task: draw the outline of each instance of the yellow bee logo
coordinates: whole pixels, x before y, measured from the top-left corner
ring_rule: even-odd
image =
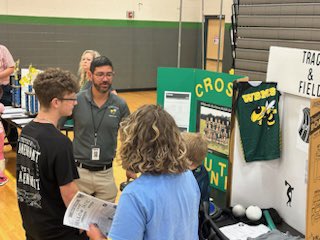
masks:
[[[117,110],[114,108],[112,109],[110,109],[110,113],[114,115],[115,114]]]
[[[274,125],[275,122],[274,115],[277,114],[277,109],[274,108],[275,103],[276,101],[274,100],[269,103],[268,100],[265,105],[266,106],[259,106],[255,109],[253,111],[251,115],[251,120],[252,122],[256,122],[260,125],[262,125],[263,118],[264,119],[266,119],[268,127]]]

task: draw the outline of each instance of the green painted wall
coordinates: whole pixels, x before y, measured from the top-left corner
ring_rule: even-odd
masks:
[[[36,68],[43,69],[50,67],[58,67],[69,70],[76,74],[81,54],[85,49],[94,49],[107,56],[113,61],[116,73],[114,84],[115,89],[137,89],[156,88],[157,67],[176,67],[178,50],[178,22],[137,21],[69,18],[37,17],[0,15],[0,43],[7,46],[15,59],[20,59],[21,67],[27,67],[32,63]],[[181,67],[196,68],[201,67],[201,23],[182,23]]]

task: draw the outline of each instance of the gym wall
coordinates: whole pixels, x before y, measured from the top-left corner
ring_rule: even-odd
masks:
[[[235,74],[249,76],[249,80],[265,81],[268,63],[269,51],[270,46],[275,46],[295,48],[300,48],[314,50],[320,50],[320,25],[319,18],[320,4],[318,0],[241,0],[238,10],[237,23],[237,43],[235,65]]]
[[[115,89],[142,89],[155,88],[157,67],[176,67],[177,65],[180,0],[148,1],[141,0],[109,1],[96,0],[90,2],[82,0],[59,1],[44,1],[36,0],[29,2],[14,0],[0,0],[0,43],[6,45],[16,59],[20,59],[21,67],[27,67],[32,63],[36,68],[43,69],[50,67],[59,67],[70,70],[76,74],[80,57],[84,49],[94,49],[107,56],[113,61],[116,73],[114,84]],[[201,68],[201,1],[183,0],[182,19],[181,67]],[[206,15],[212,7],[212,14],[218,14],[221,8],[205,0]],[[134,19],[127,19],[127,11],[134,11]],[[231,4],[224,4],[224,9],[231,9]]]

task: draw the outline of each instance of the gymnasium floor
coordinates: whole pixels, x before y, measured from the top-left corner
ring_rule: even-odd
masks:
[[[12,151],[10,146],[5,146],[5,157],[7,160],[7,165],[6,174],[9,178],[9,182],[5,185],[0,187],[0,240],[23,240],[25,236],[17,203],[16,190],[15,165],[15,160],[16,154]],[[119,93],[119,97],[120,96],[125,99],[128,105],[131,112],[135,110],[140,106],[147,104],[156,104],[156,91],[142,91],[140,92],[133,92]],[[119,188],[120,183],[126,180],[125,172],[120,165],[120,161],[116,158],[114,162],[114,174],[116,183]],[[122,192],[119,191],[116,202]],[[70,134],[70,138],[73,139],[73,134]]]

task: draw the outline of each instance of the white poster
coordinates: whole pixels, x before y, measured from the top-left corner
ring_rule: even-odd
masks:
[[[269,53],[269,59],[267,73],[267,81],[278,82],[278,90],[284,92],[308,98],[315,98],[320,97],[320,51],[301,49],[278,47],[271,46]]]
[[[191,93],[189,92],[181,92],[165,91],[164,94],[164,109],[173,117],[176,122],[177,125],[181,131],[189,131],[190,118],[191,100]]]

